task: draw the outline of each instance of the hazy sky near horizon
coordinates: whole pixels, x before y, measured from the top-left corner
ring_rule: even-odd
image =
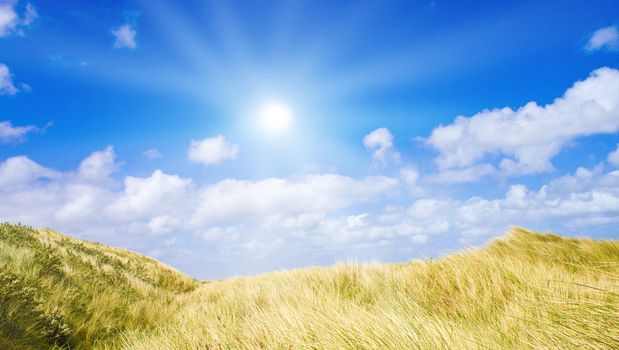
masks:
[[[77,237],[144,252],[195,276],[208,279],[344,261],[398,261],[437,256],[483,243],[515,225],[572,236],[619,237],[619,1],[220,1],[78,1],[0,0],[0,221],[50,227]]]

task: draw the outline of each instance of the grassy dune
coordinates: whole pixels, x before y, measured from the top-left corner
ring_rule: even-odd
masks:
[[[178,297],[196,288],[200,284],[187,276],[148,257],[126,251],[75,239],[47,230],[34,229],[28,227],[0,224],[0,349],[46,349],[54,346],[66,348],[85,349],[96,347],[119,347],[117,340],[120,333],[130,329],[151,329],[179,312]]]
[[[310,268],[207,283],[199,283],[146,257],[68,238],[52,232],[5,225],[0,228],[0,265],[3,277],[20,281],[8,288],[0,282],[0,350],[18,344],[25,348],[44,348],[54,344],[76,348],[143,349],[545,349],[619,349],[619,242],[564,238],[550,234],[541,234],[519,229],[479,250],[472,250],[437,260],[381,265],[340,265],[329,268]],[[70,330],[65,334],[53,321],[57,319]],[[37,258],[37,251],[46,252],[45,259]],[[96,259],[112,259],[118,263],[101,262]]]

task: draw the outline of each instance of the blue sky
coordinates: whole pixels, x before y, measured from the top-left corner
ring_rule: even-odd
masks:
[[[212,1],[67,1],[57,2],[0,0],[0,220],[53,228],[76,236],[146,253],[200,278],[216,278],[343,261],[398,261],[435,256],[481,244],[517,225],[569,235],[616,238],[619,219],[619,4],[615,1]]]

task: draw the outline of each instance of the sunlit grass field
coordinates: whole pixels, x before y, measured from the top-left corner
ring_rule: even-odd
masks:
[[[27,227],[2,224],[0,228],[0,349],[44,349],[54,346],[76,349],[87,349],[104,346],[117,346],[116,340],[121,332],[131,329],[151,329],[168,320],[180,310],[178,297],[196,288],[198,282],[150,258],[130,252],[72,238],[47,230],[38,230]]]
[[[81,349],[388,349],[619,349],[619,242],[572,239],[518,229],[482,249],[472,250],[440,259],[399,264],[339,265],[328,268],[310,268],[211,282],[198,282],[148,257],[71,238],[50,231],[3,224],[0,228],[0,349],[43,349],[51,347]]]

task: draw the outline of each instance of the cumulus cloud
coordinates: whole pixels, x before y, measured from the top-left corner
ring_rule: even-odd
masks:
[[[619,32],[616,26],[609,26],[604,28],[599,29],[594,32],[585,46],[585,50],[590,52],[597,51],[601,49],[605,49],[613,51],[619,50]]]
[[[112,34],[115,37],[114,48],[126,48],[135,49],[137,45],[136,40],[136,35],[137,33],[133,26],[129,24],[124,24],[112,30]]]
[[[479,243],[488,237],[500,234],[513,225],[568,232],[619,222],[619,170],[606,170],[601,165],[592,169],[580,168],[572,174],[560,177],[536,189],[519,184],[512,185],[498,198],[473,197],[461,199],[435,196],[420,192],[414,197],[401,195],[412,186],[418,186],[419,172],[413,167],[403,167],[396,178],[381,176],[356,178],[335,174],[317,174],[255,180],[226,179],[213,183],[200,184],[191,179],[157,170],[146,176],[126,176],[116,181],[118,165],[113,148],[108,147],[87,156],[73,171],[59,171],[41,165],[26,157],[12,157],[0,163],[0,216],[3,220],[51,227],[88,238],[149,252],[154,246],[176,238],[178,250],[189,240],[198,247],[192,253],[211,261],[232,262],[245,261],[270,261],[260,269],[296,266],[303,263],[331,263],[336,259],[356,258],[360,259],[389,258],[408,259],[424,249],[426,243],[442,235],[442,240]],[[255,271],[252,264],[227,273]]]
[[[220,135],[214,137],[201,140],[192,140],[189,147],[187,154],[188,159],[193,162],[206,165],[217,165],[223,161],[229,159],[235,159],[239,151],[239,145],[227,142],[224,136]]]
[[[164,173],[160,170],[156,170],[148,178],[142,178],[127,176],[124,181],[124,193],[111,203],[107,209],[111,216],[118,218],[125,216],[133,220],[148,218],[150,225],[162,226],[162,219],[166,213],[174,213],[173,207],[181,208],[184,203],[190,202],[188,190],[192,183],[191,179],[183,179],[176,175],[169,175]]]
[[[113,177],[118,166],[113,148],[109,146],[86,157],[74,171],[58,171],[44,167],[26,157],[9,158],[0,164],[0,215],[5,220],[52,227],[69,232],[83,232],[92,239],[103,239],[102,232],[120,239],[133,233],[139,236],[185,231],[208,236],[207,232],[228,232],[241,223],[249,225],[241,233],[246,236],[258,227],[274,226],[281,220],[298,227],[306,227],[333,213],[381,198],[394,192],[398,185],[398,180],[381,176],[356,179],[336,174],[308,175],[286,178],[273,178],[256,181],[227,179],[216,183],[199,185],[192,180],[158,170],[145,177],[126,176],[119,187]]]
[[[613,151],[608,154],[607,159],[608,163],[616,167],[619,167],[619,144],[617,144],[617,148]]]
[[[585,227],[589,228],[619,222],[619,171],[604,172],[602,167],[592,169],[580,168],[572,174],[560,177],[542,186],[537,190],[533,190],[522,184],[511,185],[502,197],[494,199],[476,197],[460,200],[445,198],[420,198],[407,207],[386,207],[384,211],[363,216],[363,224],[347,229],[343,222],[339,223],[337,229],[347,233],[351,237],[358,237],[388,240],[400,237],[409,237],[413,242],[424,241],[435,235],[448,235],[464,242],[482,242],[487,238],[504,232],[515,225],[547,230],[559,230],[559,232],[579,232]]]
[[[38,130],[38,128],[32,125],[24,126],[13,126],[10,121],[2,121],[0,124],[0,142],[9,142],[19,140],[26,136],[30,132]]]
[[[578,137],[596,134],[617,132],[619,128],[619,71],[605,67],[593,71],[587,79],[575,83],[562,97],[547,105],[541,106],[533,101],[516,110],[507,107],[501,109],[485,110],[470,117],[458,116],[453,123],[435,128],[425,142],[440,153],[435,160],[440,170],[467,168],[485,161],[490,157],[499,157],[499,170],[506,176],[540,173],[554,169],[550,160],[569,142]]]
[[[0,37],[4,37],[12,34],[23,35],[23,29],[31,25],[38,17],[36,9],[29,3],[26,4],[21,15],[19,15],[17,7],[18,1],[16,0],[0,0]]]
[[[10,158],[0,164],[0,190],[13,190],[17,189],[21,190],[39,180],[44,179],[52,179],[57,177],[57,172],[53,170],[44,167],[24,156],[19,156],[17,157]]]
[[[100,181],[108,179],[111,174],[117,170],[117,164],[115,163],[116,155],[112,146],[108,146],[105,150],[94,152],[81,162],[78,169],[78,176],[82,179],[92,181]]]
[[[400,154],[394,150],[393,143],[393,136],[387,128],[382,127],[374,130],[365,136],[363,140],[364,147],[373,152],[373,158],[374,160],[384,164],[390,162],[398,163],[400,159]]]
[[[8,67],[4,64],[0,63],[0,95],[13,95],[20,91],[15,87],[12,80],[12,76]]]
[[[228,179],[211,186],[204,187],[200,192],[199,203],[192,217],[192,222],[201,225],[206,224],[213,225],[263,217],[267,217],[274,214],[281,215],[298,215],[306,213],[326,213],[371,200],[394,189],[398,184],[397,180],[386,177],[370,177],[359,180],[336,174],[298,176],[285,179],[279,178],[273,178],[257,181],[248,181]]]
[[[524,185],[512,185],[503,199],[490,200],[475,198],[460,204],[458,211],[464,235],[488,234],[492,227],[505,227],[509,225],[521,225],[525,224],[561,227],[567,230],[573,230],[582,227],[582,223],[586,221],[593,225],[592,219],[619,220],[619,173],[615,171],[606,173],[598,169],[579,168],[575,173],[558,178],[543,186],[538,191],[530,190]],[[485,225],[479,224],[485,221]]]

